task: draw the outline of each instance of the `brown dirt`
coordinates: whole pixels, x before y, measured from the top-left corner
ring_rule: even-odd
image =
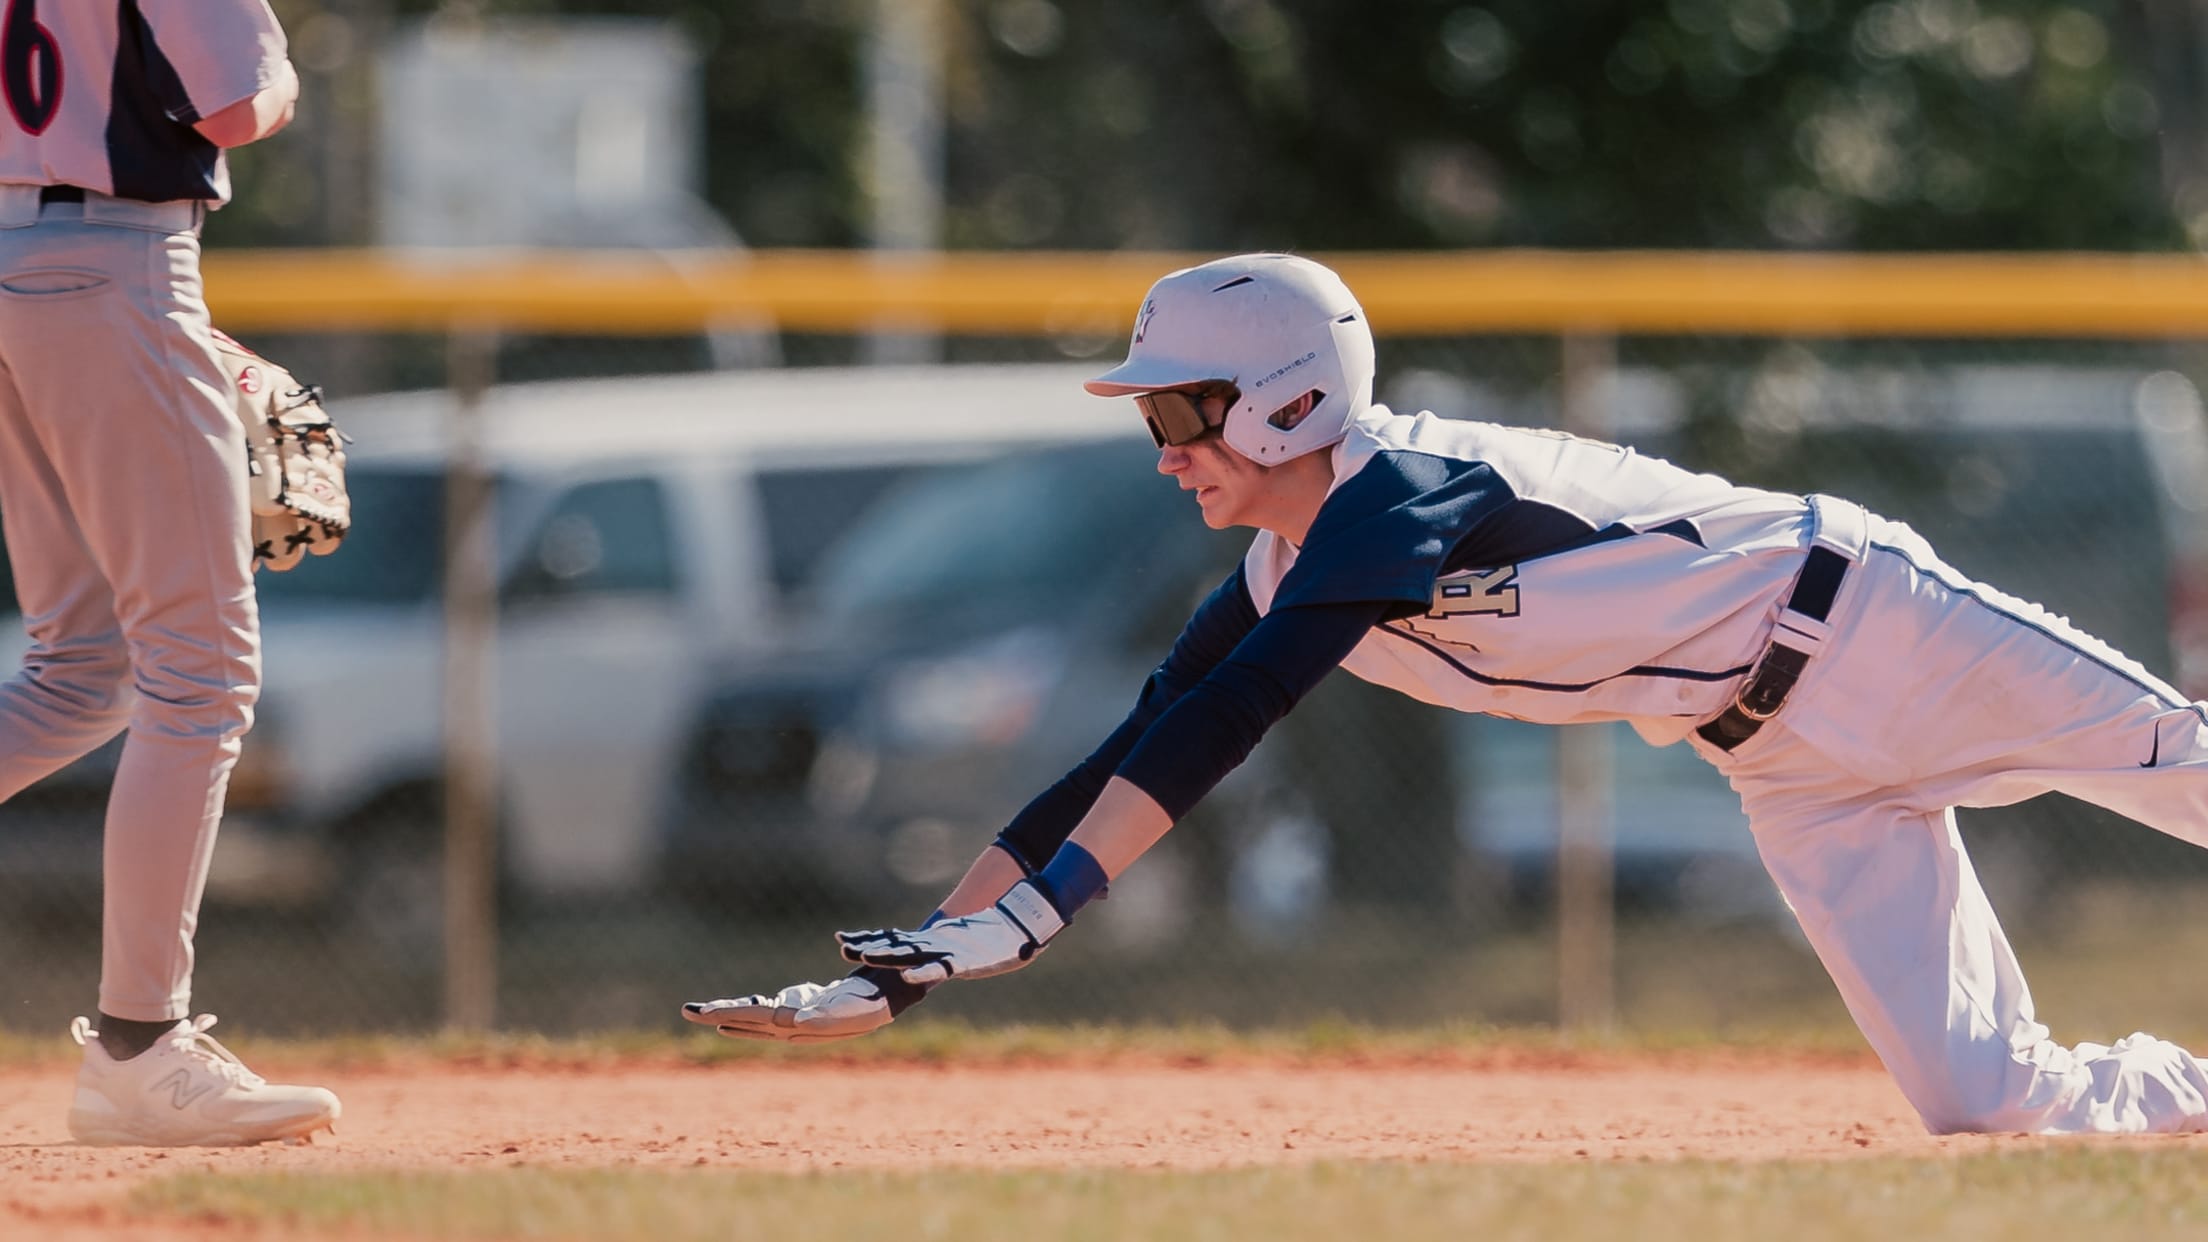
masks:
[[[672,1064],[489,1067],[383,1065],[312,1072],[295,1065],[263,1068],[337,1089],[346,1107],[337,1135],[304,1147],[164,1151],[75,1148],[64,1129],[72,1072],[66,1067],[0,1072],[0,1236],[72,1239],[116,1236],[120,1200],[138,1182],[183,1171],[339,1171],[386,1168],[709,1166],[795,1172],[830,1168],[1015,1167],[1208,1168],[1339,1159],[1446,1161],[1843,1158],[1867,1155],[1934,1156],[2028,1139],[1929,1138],[1875,1064],[1814,1058],[1698,1056],[1526,1058],[1349,1065],[1315,1061],[1180,1065],[1134,1060],[1076,1065]],[[234,1225],[134,1221],[126,1232],[135,1242],[237,1236]]]

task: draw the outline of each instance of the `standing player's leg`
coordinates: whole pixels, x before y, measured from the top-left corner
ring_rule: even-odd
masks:
[[[196,238],[189,233],[49,220],[30,232],[46,235],[46,261],[103,278],[98,288],[12,311],[4,323],[18,388],[67,495],[91,558],[109,584],[139,693],[111,794],[106,827],[102,1014],[135,1022],[173,1022],[187,1015],[197,912],[228,780],[259,686],[258,626],[247,539],[243,433],[228,405],[199,294]]]
[[[0,523],[11,549],[13,586],[31,644],[20,667],[0,685],[0,803],[108,740],[124,727],[132,696],[129,660],[108,586],[94,565],[61,486],[30,423],[5,360],[5,336],[0,333]],[[0,322],[6,322],[10,281],[0,258]]]
[[[91,1143],[196,1144],[245,1143],[302,1135],[329,1125],[339,1113],[336,1097],[318,1088],[271,1085],[247,1071],[205,1033],[211,1019],[184,1021],[190,1001],[194,932],[228,780],[259,691],[258,617],[251,573],[243,430],[232,410],[200,293],[195,209],[92,200],[78,219],[66,210],[42,217],[33,229],[41,276],[56,290],[74,273],[78,286],[40,301],[0,297],[0,330],[20,407],[65,495],[89,557],[108,584],[138,693],[111,795],[106,825],[99,1040],[81,1019],[72,1032],[87,1045],[70,1118],[72,1134]]]

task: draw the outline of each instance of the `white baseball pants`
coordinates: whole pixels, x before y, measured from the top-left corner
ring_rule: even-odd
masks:
[[[2117,652],[2039,607],[1962,577],[1906,526],[1875,518],[1830,616],[1831,633],[1778,715],[1730,754],[1693,740],[1739,792],[1762,858],[1859,1026],[1932,1132],[2145,1133],[2208,1130],[2208,1067],[2186,1050],[2140,1032],[2109,1045],[2060,1046],[2036,1019],[2030,991],[1957,833],[1952,807],[2005,805],[2055,790],[2101,805],[2196,844],[2208,845],[2208,713]]]
[[[0,687],[0,802],[129,727],[105,824],[101,1011],[121,1019],[156,1021],[187,1015],[198,911],[228,781],[260,687],[258,619],[251,572],[243,438],[211,340],[199,275],[198,206],[137,204],[88,193],[86,202],[39,205],[36,187],[0,186],[0,514],[31,646],[22,667]]]

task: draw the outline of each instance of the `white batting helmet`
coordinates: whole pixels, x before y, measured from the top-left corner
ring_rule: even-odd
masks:
[[[1152,286],[1139,311],[1126,362],[1084,385],[1097,396],[1137,396],[1159,444],[1182,443],[1207,430],[1183,402],[1151,409],[1151,394],[1229,384],[1240,394],[1224,417],[1223,437],[1228,446],[1260,464],[1273,465],[1334,444],[1371,401],[1375,366],[1374,342],[1362,308],[1340,278],[1325,266],[1295,255],[1264,253],[1233,256],[1170,273]],[[1297,418],[1300,397],[1315,394],[1310,410]]]

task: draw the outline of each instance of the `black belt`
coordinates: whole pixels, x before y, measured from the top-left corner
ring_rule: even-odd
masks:
[[[1697,734],[1719,749],[1731,751],[1756,733],[1780,709],[1809,661],[1809,653],[1774,639],[1735,700],[1722,714],[1698,727]],[[1819,545],[1810,550],[1785,607],[1816,622],[1825,622],[1850,563],[1845,556]]]
[[[80,187],[69,185],[47,185],[40,188],[39,197],[40,204],[76,202],[81,204],[85,199],[85,191]]]

